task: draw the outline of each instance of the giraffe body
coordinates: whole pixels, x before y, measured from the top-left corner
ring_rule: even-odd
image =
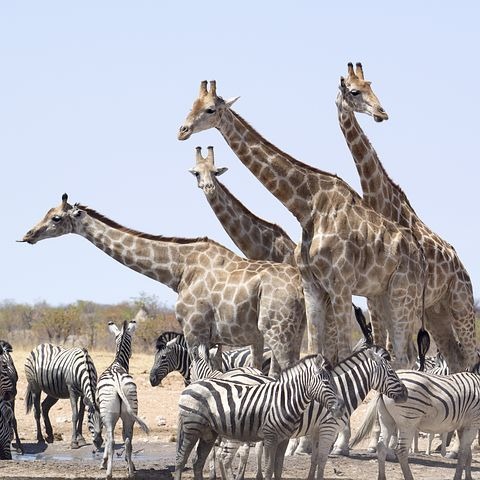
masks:
[[[198,187],[202,189],[213,211],[232,240],[248,259],[266,260],[291,264],[298,268],[295,252],[297,245],[281,227],[258,217],[243,205],[227,188],[217,177],[225,172],[227,167],[215,167],[213,147],[208,147],[207,158],[202,158],[201,147],[197,147],[196,164],[190,171],[197,179]],[[332,328],[324,334],[324,343],[328,345],[324,348],[328,352],[336,352],[337,333],[336,328]],[[315,337],[315,331],[308,330],[308,353],[318,353],[318,342]],[[347,330],[351,333],[354,323],[353,316],[353,310]],[[336,353],[329,353],[335,357]]]
[[[415,238],[423,250],[427,261],[427,280],[425,294],[425,306],[426,324],[453,372],[463,370],[474,365],[478,360],[475,350],[475,318],[473,293],[469,275],[459,258],[454,248],[428,227],[417,215],[404,192],[388,175],[375,150],[355,117],[355,112],[371,114],[376,121],[388,118],[371,88],[369,82],[365,81],[361,64],[357,64],[356,74],[353,69],[353,65],[349,64],[348,76],[341,80],[340,91],[337,98],[338,115],[340,126],[353,157],[360,177],[364,200],[366,204],[387,218],[411,230]],[[372,323],[374,323],[375,341],[384,345],[386,334],[383,324],[379,320],[382,316],[382,306],[374,301],[369,303],[372,313]]]
[[[207,238],[191,239],[171,238],[146,234],[125,228],[88,207],[68,204],[65,194],[61,205],[50,210],[42,220],[26,234],[23,240],[32,244],[42,239],[73,233],[81,235],[116,260],[132,269],[168,286],[178,293],[175,309],[177,318],[183,329],[189,348],[202,345],[209,347],[215,343],[237,346],[251,345],[255,367],[262,364],[264,342],[271,348],[274,356],[270,373],[277,374],[280,370],[294,363],[299,358],[301,338],[305,324],[304,303],[298,271],[292,265],[243,259],[219,244]]]
[[[406,347],[412,326],[422,315],[422,299],[425,271],[424,256],[409,231],[384,218],[365,205],[360,196],[339,177],[312,167],[294,159],[266,140],[231,108],[233,101],[225,101],[216,95],[216,84],[212,81],[207,92],[207,82],[202,82],[199,96],[179,133],[179,140],[185,140],[193,133],[210,128],[217,128],[238,157],[263,184],[274,195],[283,203],[298,220],[302,228],[301,246],[295,252],[302,276],[309,327],[317,331],[317,341],[322,342],[325,331],[322,319],[326,318],[328,332],[332,322],[337,326],[337,356],[325,351],[326,355],[336,359],[346,357],[349,352],[346,324],[351,313],[352,294],[380,298],[388,311],[388,318],[396,339],[396,361],[398,365],[407,364]]]

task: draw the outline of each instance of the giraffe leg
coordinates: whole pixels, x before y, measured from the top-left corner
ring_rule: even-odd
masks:
[[[325,335],[326,301],[328,296],[324,289],[318,285],[309,271],[305,272],[301,268],[302,276],[302,281],[304,293],[307,323],[308,345],[308,353],[311,354],[324,352],[325,345],[328,341],[328,337]]]
[[[476,350],[475,317],[474,302],[472,288],[470,282],[466,282],[463,277],[457,276],[456,281],[451,287],[450,292],[450,311],[453,321],[453,326],[460,345],[461,363],[462,370],[474,366],[479,360]]]
[[[351,317],[352,293],[344,287],[341,295],[331,295],[332,310],[337,328],[337,336],[338,358],[329,360],[335,363],[349,356],[351,352],[350,330],[347,328]]]
[[[453,318],[447,306],[441,302],[426,309],[426,315],[427,327],[431,334],[439,350],[445,358],[449,367],[451,373],[455,373],[464,370],[463,365],[463,354],[458,343],[453,326]]]

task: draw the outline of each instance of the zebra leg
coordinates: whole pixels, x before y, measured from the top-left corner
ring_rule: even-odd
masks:
[[[294,438],[291,438],[288,445],[285,456],[293,456],[299,444],[300,438],[298,437]]]
[[[386,445],[384,444],[382,440],[379,440],[376,447],[377,452],[378,472],[378,480],[386,480],[386,474],[385,469],[386,465],[387,449]]]
[[[263,458],[264,442],[260,441],[255,444],[255,449],[257,464],[256,480],[263,480],[263,472],[262,474],[263,467],[262,462]]]
[[[265,480],[271,480],[274,472],[277,444],[277,440],[275,436],[270,435],[270,436],[265,438],[264,442],[265,462]]]
[[[402,470],[403,475],[405,480],[414,480],[414,478],[408,463],[408,451],[411,444],[414,433],[414,430],[399,430],[398,443],[395,451]]]
[[[53,437],[53,429],[49,417],[49,412],[52,406],[58,402],[58,399],[49,395],[43,400],[41,406],[43,419],[45,424],[46,435],[46,439],[47,443],[53,443],[54,438]],[[75,430],[75,423],[73,423],[73,427]]]
[[[236,480],[244,480],[245,473],[247,465],[250,449],[250,444],[247,442],[240,446],[238,450],[239,460],[239,464],[236,477],[235,476]]]
[[[24,453],[24,449],[22,444],[21,443],[20,438],[18,433],[17,422],[15,415],[15,399],[14,399],[10,402],[11,406],[13,415],[12,422],[12,426],[14,431],[16,444],[16,449],[17,453],[25,454]]]
[[[286,448],[287,448],[289,439],[287,438],[278,443],[276,450],[275,456],[274,467],[274,476],[276,480],[280,480],[282,475],[283,468]]]
[[[122,418],[122,434],[125,445],[125,460],[127,464],[128,477],[130,478],[134,476],[135,469],[134,465],[132,461],[132,443],[133,433],[134,419],[127,414],[124,416],[129,418]]]
[[[190,454],[196,443],[199,438],[200,432],[205,425],[199,425],[199,428],[186,433],[184,426],[184,418],[180,414],[178,424],[177,433],[176,456],[174,478],[176,480],[181,480],[183,470]]]
[[[33,392],[31,393],[33,400],[34,416],[36,424],[37,434],[37,442],[41,443],[45,443],[45,440],[42,434],[41,424],[40,421],[41,415],[41,411],[40,400],[41,392]]]
[[[85,405],[82,398],[80,398],[79,401],[79,406],[77,419],[76,432],[76,440],[78,447],[85,446],[86,442],[82,434],[83,420],[84,419]]]
[[[78,396],[72,391],[70,391],[70,400],[72,411],[72,429],[71,448],[74,449],[80,448],[77,440],[78,424]]]
[[[203,469],[210,452],[214,446],[217,435],[212,431],[210,432],[204,432],[208,434],[199,439],[197,448],[196,450],[197,456],[193,464],[194,480],[203,480]]]
[[[475,437],[476,431],[474,428],[462,428],[457,431],[457,436],[459,439],[459,447],[457,464],[455,473],[454,480],[461,480],[462,476],[463,470],[466,469],[466,480],[471,480],[471,459],[472,455],[471,450],[471,445]]]
[[[325,468],[330,450],[335,440],[338,427],[335,423],[331,424],[325,424],[321,425],[318,431],[318,437],[317,444],[314,451],[316,456],[316,469],[317,473],[316,480],[324,480],[324,476]],[[311,468],[313,464],[313,454],[312,452]]]
[[[106,440],[104,450],[103,460],[102,461],[101,468],[106,468],[106,479],[109,480],[112,478],[112,474],[114,451],[114,422],[109,422],[106,426]]]
[[[334,455],[349,456],[349,448],[348,444],[351,436],[350,421],[349,418],[344,428],[339,431],[337,439],[335,442],[331,453]]]

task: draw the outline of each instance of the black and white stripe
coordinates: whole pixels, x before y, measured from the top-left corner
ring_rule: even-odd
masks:
[[[0,398],[2,398],[9,402],[12,412],[12,426],[15,437],[17,451],[23,453],[24,451],[18,432],[15,414],[15,400],[17,392],[18,373],[15,367],[11,353],[13,349],[10,343],[4,340],[0,340],[0,391]]]
[[[72,410],[72,431],[71,448],[77,448],[86,444],[82,434],[82,425],[86,402],[88,409],[89,430],[94,431],[94,441],[95,445],[101,445],[101,427],[98,420],[98,410],[95,403],[95,391],[97,383],[97,373],[92,360],[86,349],[78,348],[66,349],[60,346],[49,344],[39,344],[29,355],[25,363],[25,373],[28,384],[25,398],[26,402],[27,414],[34,406],[34,411],[37,430],[37,439],[40,443],[45,441],[41,431],[40,418],[41,413],[45,424],[47,442],[53,442],[53,430],[48,414],[51,407],[60,399],[70,399]],[[40,409],[40,398],[42,390],[47,396],[43,401]]]
[[[179,480],[184,466],[193,447],[198,440],[197,458],[193,465],[195,478],[200,476],[206,459],[218,435],[246,442],[263,440],[267,455],[266,480],[271,479],[275,469],[275,476],[279,478],[283,467],[283,457],[288,440],[297,427],[304,410],[312,400],[316,400],[327,407],[336,418],[343,414],[343,402],[338,396],[330,369],[326,369],[322,355],[306,357],[282,372],[277,381],[259,385],[244,385],[224,378],[201,380],[192,384],[182,392],[179,402],[180,411],[175,478]]]
[[[137,416],[138,410],[137,388],[133,378],[129,373],[129,363],[131,352],[132,335],[136,327],[136,321],[131,321],[128,325],[125,321],[120,331],[113,322],[109,322],[109,330],[115,336],[116,346],[116,352],[114,361],[101,375],[98,382],[96,395],[102,422],[106,430],[106,441],[102,464],[102,468],[106,468],[106,479],[112,478],[112,472],[114,453],[114,432],[117,421],[121,417],[123,428],[123,436],[125,443],[125,458],[127,465],[129,477],[134,475],[134,466],[132,460],[132,448],[133,426],[136,421],[144,431],[148,433],[148,428],[142,420]]]
[[[157,339],[154,363],[150,372],[150,382],[152,386],[158,386],[165,377],[173,371],[178,371],[184,378],[185,385],[189,384],[191,380],[190,376],[191,358],[186,343],[182,334],[177,334],[165,342],[163,334]],[[252,365],[252,358],[250,346],[226,351],[222,351],[222,370],[226,372],[234,368],[243,367]],[[262,371],[265,375],[269,373],[272,355],[270,349],[264,349]],[[209,357],[215,355],[215,349],[210,349]],[[204,375],[200,378],[204,378],[208,375]]]
[[[13,430],[12,426],[13,422],[13,411],[11,407],[11,403],[8,401],[0,398],[0,460],[11,460],[12,458],[10,445],[13,437]]]
[[[368,433],[378,411],[380,419],[381,433],[378,445],[379,479],[385,479],[385,460],[390,438],[398,430],[398,440],[395,450],[405,478],[413,479],[408,462],[408,452],[415,430],[440,433],[456,430],[459,436],[459,444],[458,460],[454,480],[460,480],[465,468],[467,478],[471,478],[471,445],[480,426],[480,376],[476,373],[465,372],[444,376],[409,370],[399,370],[398,375],[408,389],[408,400],[402,404],[392,403],[390,399],[380,396],[376,400],[372,401],[363,424],[360,428],[353,442],[357,443]]]
[[[338,437],[332,453],[348,454],[348,441],[350,436],[349,421],[351,415],[354,411],[363,401],[371,389],[376,390],[399,402],[405,401],[407,394],[406,389],[389,363],[390,357],[387,351],[381,347],[374,346],[369,348],[364,348],[338,364],[333,370],[333,378],[338,391],[345,403],[345,411],[340,419],[334,419],[329,411],[316,402],[311,402],[302,417],[298,429],[294,432],[293,437],[312,435],[314,446],[318,444],[318,448],[313,448],[311,460],[311,466],[309,478],[313,478],[316,469],[323,474],[330,449],[338,433]]]

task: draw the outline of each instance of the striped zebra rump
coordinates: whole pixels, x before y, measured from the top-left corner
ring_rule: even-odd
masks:
[[[0,460],[10,460],[12,459],[10,446],[13,439],[13,419],[14,417],[13,410],[9,401],[0,398]]]

